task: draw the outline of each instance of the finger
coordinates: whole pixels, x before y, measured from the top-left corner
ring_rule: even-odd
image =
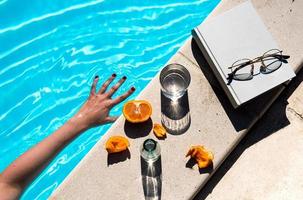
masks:
[[[109,79],[108,77],[108,79],[101,87],[98,93],[101,94],[103,94],[106,90],[110,83],[115,79],[116,75],[115,72],[114,75],[113,73]]]
[[[118,116],[110,116],[106,117],[105,121],[108,123],[112,123],[116,121],[118,118]]]
[[[90,93],[90,97],[96,94],[96,86],[98,82],[99,78],[99,77],[100,76],[96,75],[91,86]]]
[[[118,104],[123,101],[132,94],[135,90],[134,86],[133,88],[132,86],[129,90],[122,95],[118,97],[112,101],[112,106],[114,106]]]
[[[111,88],[107,94],[110,98],[119,88],[125,81],[126,80],[126,76],[124,76],[117,82],[119,83],[117,83]]]

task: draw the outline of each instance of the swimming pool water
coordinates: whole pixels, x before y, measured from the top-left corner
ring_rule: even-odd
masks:
[[[191,29],[199,24],[221,0],[123,0],[33,0],[29,1],[15,0],[0,0],[0,151],[0,172],[21,154],[53,132],[75,113],[88,94],[93,77],[98,73],[101,83],[115,71],[119,77],[125,74],[128,78],[126,82],[116,95],[121,94],[131,86],[135,86],[137,90],[130,98],[134,98],[148,83],[158,71],[178,49],[190,34]],[[106,125],[85,132],[62,151],[30,186],[23,195],[21,199],[46,199],[64,179],[106,131],[111,125]],[[113,115],[121,114],[121,104],[112,110]]]

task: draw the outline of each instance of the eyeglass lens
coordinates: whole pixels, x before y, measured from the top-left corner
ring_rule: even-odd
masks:
[[[262,61],[264,66],[261,69],[261,73],[270,73],[278,69],[282,64],[282,60],[277,56],[274,55],[282,55],[281,51],[277,50],[279,49],[274,49],[267,52],[263,55]]]
[[[243,67],[237,69],[234,74],[233,79],[238,80],[249,80],[253,78],[253,74],[251,72],[253,66],[251,65],[253,64],[248,64]],[[235,62],[232,66],[232,71],[236,69],[236,68],[242,64],[244,64],[250,61],[249,59],[243,59]]]

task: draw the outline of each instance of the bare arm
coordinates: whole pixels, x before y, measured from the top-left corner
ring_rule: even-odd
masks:
[[[69,143],[81,133],[92,127],[113,122],[118,118],[116,117],[109,116],[110,109],[125,99],[134,92],[135,88],[132,88],[123,95],[111,100],[111,97],[115,92],[123,83],[127,79],[124,77],[114,86],[107,92],[106,92],[108,85],[112,82],[116,75],[114,73],[102,86],[100,90],[96,93],[96,87],[98,80],[98,76],[96,76],[92,85],[89,97],[77,114],[70,119],[61,127],[42,141],[19,157],[4,170],[0,177],[0,199],[6,200],[17,199],[20,195],[25,187],[64,146]]]

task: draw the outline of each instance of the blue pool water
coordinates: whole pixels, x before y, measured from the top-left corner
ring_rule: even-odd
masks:
[[[54,131],[73,115],[87,96],[93,77],[98,73],[102,82],[115,71],[120,76],[127,75],[128,79],[117,95],[121,94],[131,86],[136,86],[137,90],[130,98],[134,98],[148,83],[159,70],[177,50],[190,34],[190,30],[201,22],[219,2],[219,0],[122,0],[33,0],[29,1],[15,0],[0,0],[0,151],[0,172],[21,154]],[[86,132],[65,148],[30,186],[23,195],[21,199],[46,199],[71,171],[106,131],[110,125],[106,125]],[[112,114],[121,114],[121,104],[112,110]]]

